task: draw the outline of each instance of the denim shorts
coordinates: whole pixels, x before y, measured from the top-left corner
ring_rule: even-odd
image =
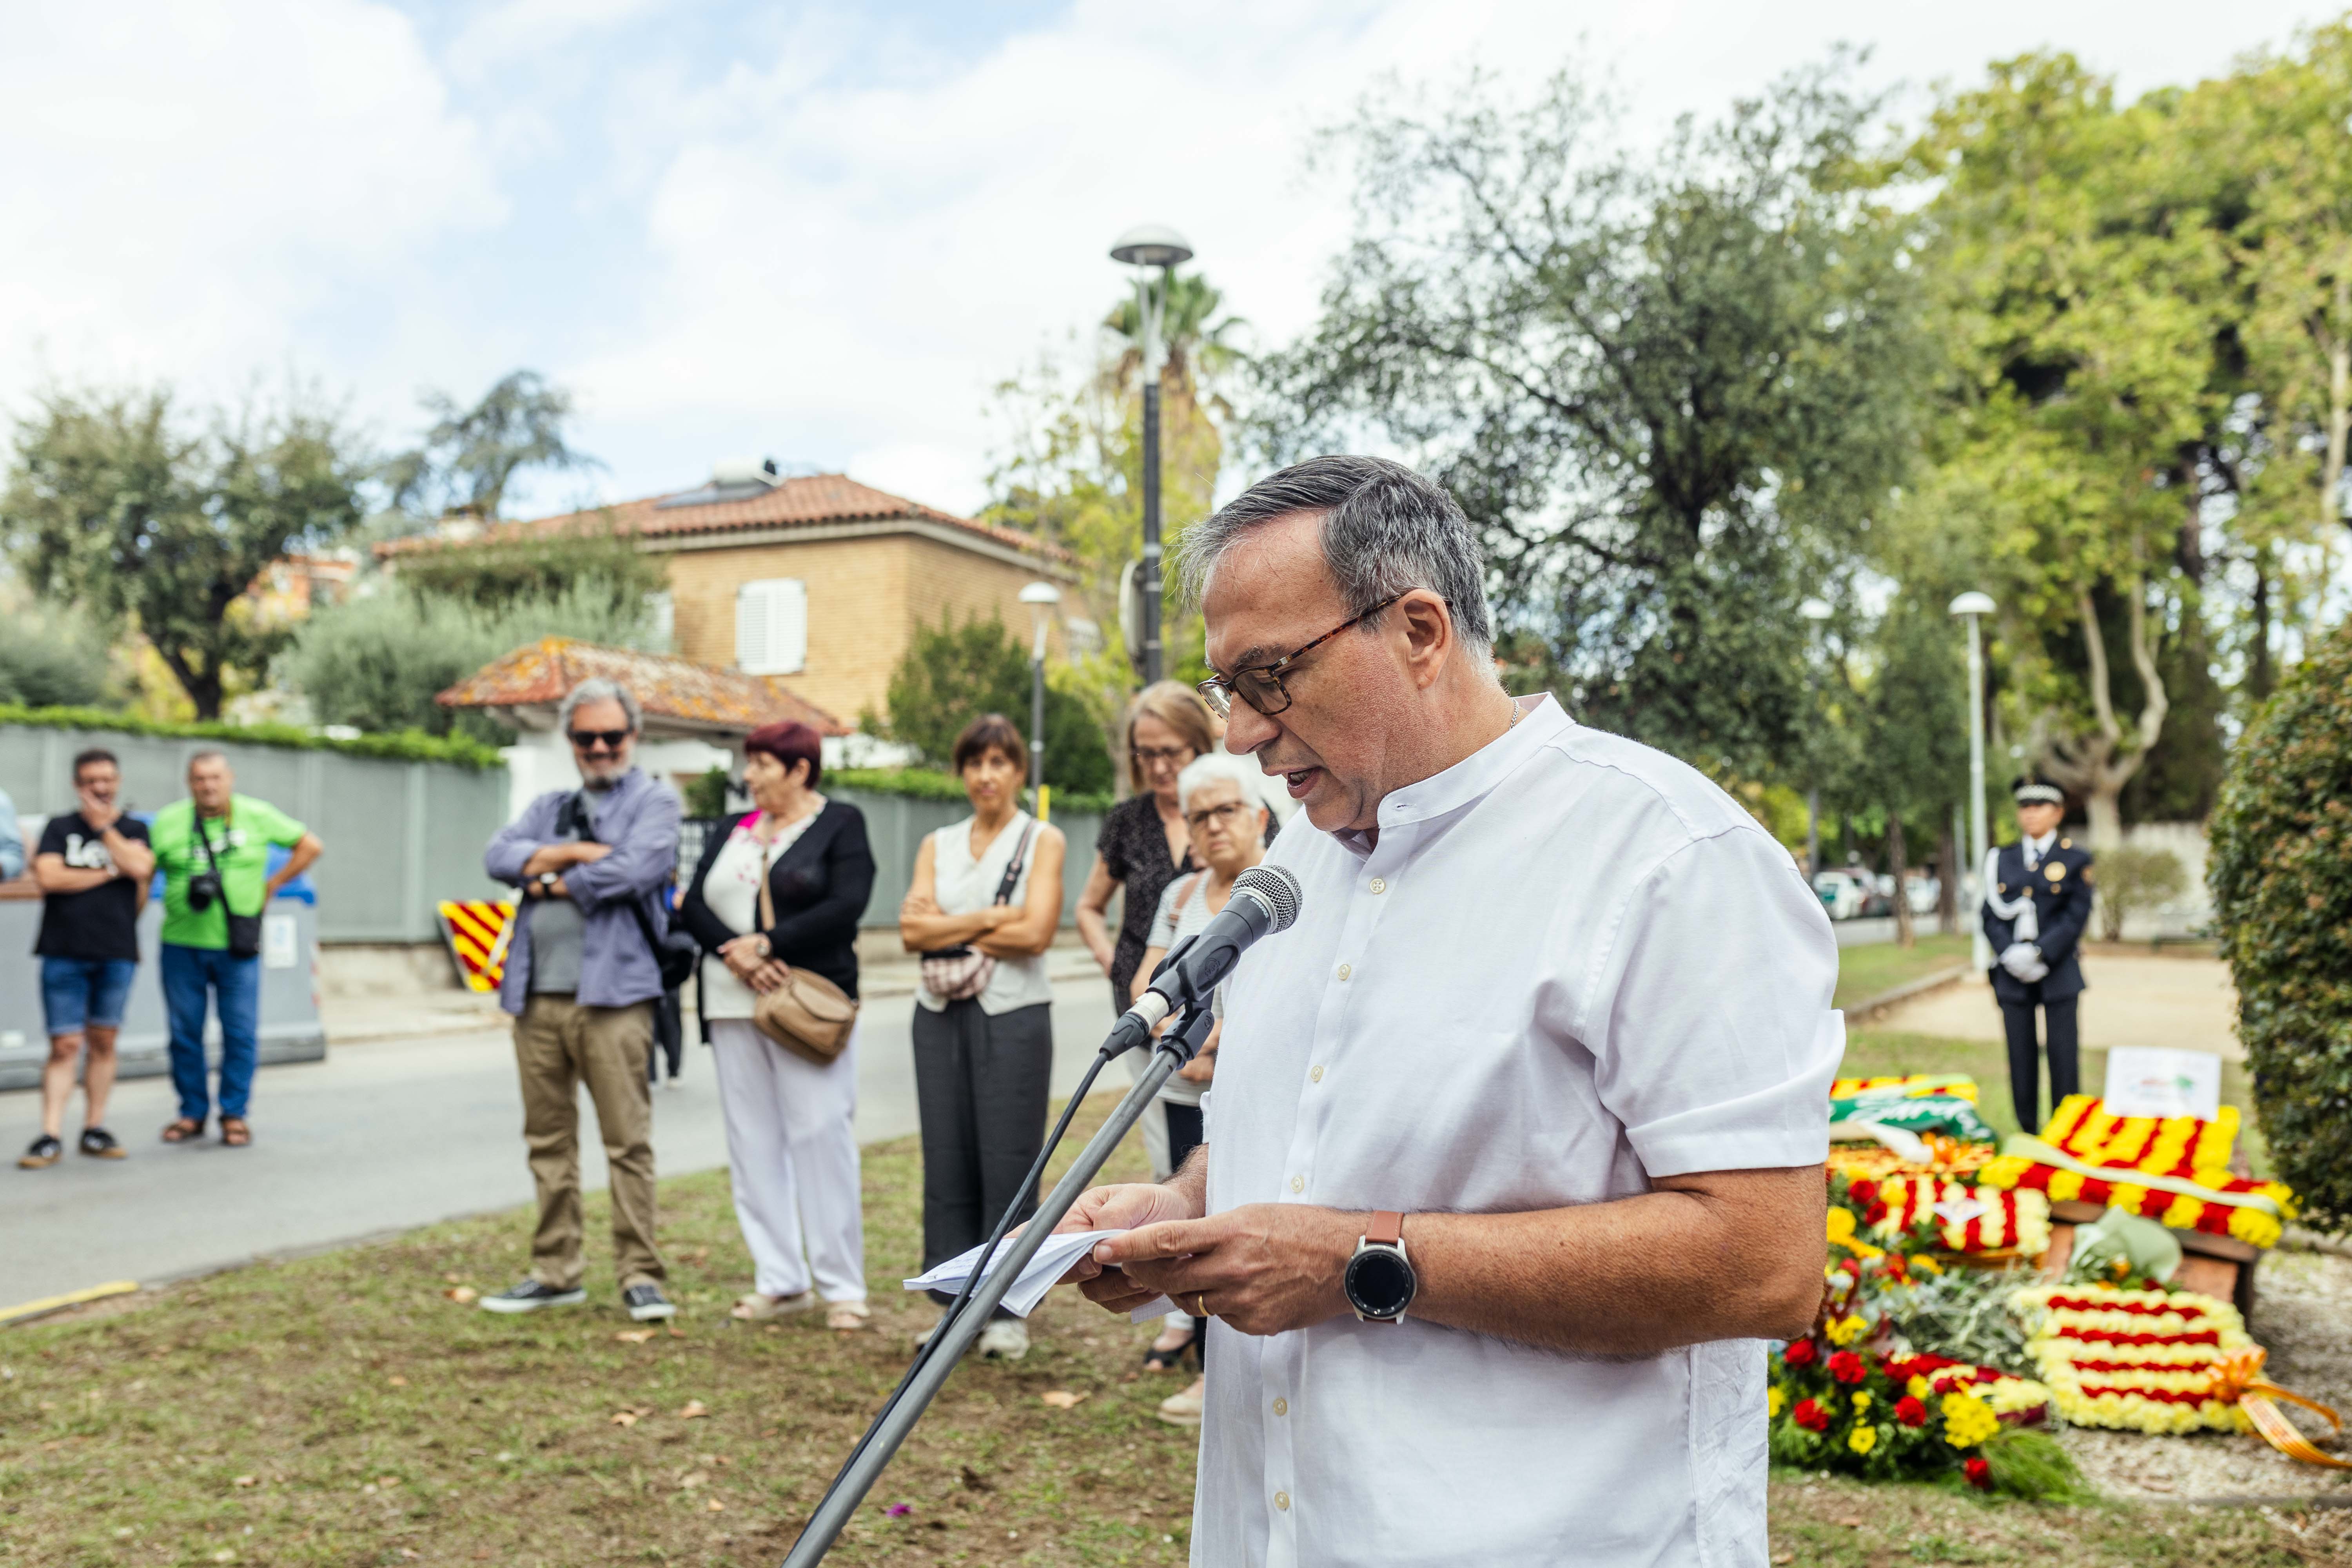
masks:
[[[41,959],[41,984],[47,1030],[51,1037],[79,1034],[88,1026],[120,1027],[138,966],[133,960],[88,960],[50,956]]]

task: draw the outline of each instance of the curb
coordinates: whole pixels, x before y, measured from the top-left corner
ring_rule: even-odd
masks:
[[[1902,1002],[1961,981],[1973,973],[1973,965],[1962,964],[1937,972],[1872,996],[1843,1009],[1848,1020],[1864,1020]]]
[[[0,1328],[11,1327],[94,1301],[138,1292],[142,1288],[136,1281],[120,1280],[24,1303],[11,1308],[0,1309]]]

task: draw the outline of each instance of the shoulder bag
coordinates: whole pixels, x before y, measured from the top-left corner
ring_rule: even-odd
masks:
[[[984,991],[992,979],[997,960],[967,943],[919,954],[919,972],[924,988],[945,1001],[972,999]],[[1035,824],[1034,817],[1025,828],[992,902],[996,906],[1008,903],[1021,874]]]
[[[194,828],[205,854],[211,877],[225,918],[226,932],[226,950],[232,957],[242,960],[257,956],[262,950],[263,924],[261,914],[239,915],[231,909],[226,892],[226,885],[212,841],[201,813],[191,807]],[[225,826],[233,825],[233,817],[225,821]]]
[[[855,1026],[859,1004],[835,983],[804,968],[788,966],[785,981],[773,991],[755,994],[753,1024],[769,1039],[817,1066],[830,1065],[845,1050]],[[776,925],[768,853],[763,852],[759,888],[759,916],[761,934],[772,932]]]

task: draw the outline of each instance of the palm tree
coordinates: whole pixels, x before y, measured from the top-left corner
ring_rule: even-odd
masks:
[[[1244,319],[1229,314],[1211,324],[1222,303],[1222,292],[1198,273],[1168,275],[1160,324],[1166,354],[1161,378],[1162,395],[1171,404],[1196,405],[1202,382],[1212,380],[1246,358],[1230,339],[1236,329],[1247,326]],[[1142,371],[1142,325],[1138,301],[1132,296],[1123,299],[1106,317],[1102,326],[1118,341],[1120,352],[1103,367],[1107,389],[1120,399],[1134,394]],[[1212,396],[1212,402],[1221,414],[1228,412],[1223,399]]]

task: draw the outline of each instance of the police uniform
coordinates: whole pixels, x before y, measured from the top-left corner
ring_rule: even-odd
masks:
[[[2029,897],[2038,929],[2027,938],[2048,970],[2039,980],[2022,980],[1998,961],[1988,973],[2003,1016],[2013,1101],[2021,1128],[2037,1132],[2043,1122],[2039,1110],[2040,1055],[2034,1015],[2037,1006],[2044,1016],[2053,1105],[2079,1090],[2077,1011],[2079,994],[2084,988],[2076,949],[2093,908],[2093,857],[2059,832],[2039,843],[2025,841],[2000,847],[1981,911],[1982,929],[1997,958],[2017,942],[2021,918],[2006,918],[1995,905],[2015,908]],[[2052,785],[2022,783],[2015,793],[2021,802],[2063,796]]]

